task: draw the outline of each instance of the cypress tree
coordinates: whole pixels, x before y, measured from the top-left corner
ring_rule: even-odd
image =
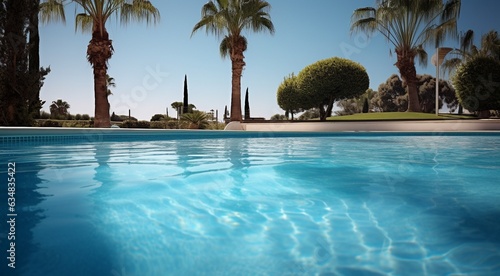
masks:
[[[362,113],[368,113],[369,109],[369,105],[367,97],[366,99],[365,97],[362,111]]]
[[[185,75],[184,85],[184,89],[183,106],[183,114],[185,113],[189,113],[188,95],[187,79],[187,75]]]
[[[228,112],[227,105],[225,106],[224,115],[224,120],[227,120],[228,118]]]
[[[250,118],[250,113],[249,100],[248,87],[247,87],[245,96],[244,115],[245,120],[249,120]]]

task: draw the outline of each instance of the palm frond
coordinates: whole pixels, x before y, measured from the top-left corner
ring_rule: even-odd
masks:
[[[131,4],[124,2],[120,7],[120,20],[122,24],[126,24],[131,21],[146,21],[147,24],[153,23],[154,24],[158,23],[160,19],[160,14],[158,9],[154,6],[153,6],[151,2],[147,0],[133,0]]]
[[[416,48],[415,49],[416,55],[418,58],[419,63],[423,66],[427,66],[428,59],[428,55],[423,46],[424,45],[420,45]]]
[[[241,17],[243,22],[241,28],[250,28],[255,32],[259,32],[267,30],[272,34],[274,33],[275,29],[270,17],[269,12],[271,7],[269,3],[265,1],[253,0],[243,1],[241,5],[242,13]]]
[[[500,58],[499,53],[500,55],[500,39],[497,32],[492,30],[482,36],[481,43],[481,51],[484,55],[496,57],[494,58]]]
[[[423,41],[430,43],[434,42],[434,47],[438,47],[443,44],[441,43],[449,38],[454,39],[458,39],[458,32],[456,31],[457,21],[456,19],[450,19],[438,25],[431,26],[423,31],[421,36],[419,36],[419,39],[423,38]]]
[[[370,18],[365,18],[359,19],[351,24],[351,34],[360,31],[358,32],[363,32],[369,35],[373,33],[378,30],[378,25],[379,25],[377,21],[374,17],[368,17]]]
[[[201,16],[203,17],[217,14],[218,13],[218,9],[214,2],[210,1],[208,2],[202,7]]]
[[[242,35],[243,30],[250,30],[254,32],[269,31],[272,35],[275,31],[275,29],[269,13],[271,6],[267,1],[261,0],[211,0],[202,7],[200,21],[196,23],[192,31],[191,36],[199,30],[204,28],[207,34],[211,33],[219,37],[223,36],[219,49],[220,53],[223,58],[232,53],[231,50],[236,43],[243,43],[243,49],[246,49],[247,43],[246,39]]]
[[[460,58],[456,57],[456,58],[447,59],[443,61],[442,65],[440,66],[443,70],[443,71],[449,75],[453,73],[456,68],[463,62],[462,58]]]
[[[224,28],[218,27],[222,24],[221,21],[220,16],[214,15],[210,16],[207,16],[202,18],[194,27],[192,31],[191,36],[192,36],[200,29],[204,27],[205,27],[206,32],[207,34],[212,33],[218,37],[222,34],[224,33]]]
[[[79,7],[81,7],[84,11],[84,13],[97,16],[100,10],[99,9],[97,5],[94,4],[98,3],[92,0],[73,0],[73,2],[77,3]],[[76,11],[76,6],[75,8],[75,13]]]
[[[116,87],[115,79],[107,74],[106,75],[106,85],[109,87]]]
[[[229,56],[231,47],[231,41],[229,37],[227,36],[221,41],[219,49],[220,50],[220,54],[222,58],[227,58],[225,57]]]
[[[218,37],[223,34],[224,30],[224,23],[225,21],[219,9],[220,5],[224,5],[220,3],[218,8],[213,1],[210,1],[204,5],[203,5],[201,14],[202,18],[194,27],[192,31],[191,36],[192,36],[201,28],[205,27],[206,33],[212,33]]]
[[[365,7],[363,8],[359,8],[355,10],[351,16],[351,23],[352,23],[361,19],[372,17],[376,17],[375,16],[377,10],[375,8],[371,7]]]
[[[455,18],[459,18],[461,9],[461,0],[449,0],[445,3],[441,17],[441,21],[446,21]]]
[[[84,13],[79,13],[81,14],[77,14],[75,20],[75,32],[79,30],[77,29],[80,29],[82,33],[90,32],[92,31],[93,23],[93,17],[89,15]]]
[[[64,5],[63,0],[45,0],[39,4],[40,11],[40,15],[42,23],[47,24],[47,23],[60,21],[64,23],[66,22],[65,14],[64,9]]]
[[[230,0],[217,0],[218,6],[222,9],[228,9],[230,4],[229,1]]]
[[[471,47],[469,56],[471,57],[476,56],[480,54],[480,50],[479,47],[478,49],[476,45],[472,45]]]
[[[470,51],[471,47],[473,46],[474,38],[474,31],[469,29],[465,33],[461,35],[460,42],[460,47],[463,52],[467,52]]]

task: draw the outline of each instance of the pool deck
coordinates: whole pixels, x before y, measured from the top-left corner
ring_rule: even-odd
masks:
[[[275,132],[286,131],[323,132],[378,132],[382,131],[393,132],[452,132],[475,131],[500,131],[500,119],[485,119],[481,120],[399,120],[377,121],[325,121],[327,122],[313,121],[304,122],[296,121],[282,121],[278,122],[274,121],[248,122],[231,122],[226,126],[226,130],[263,131]]]

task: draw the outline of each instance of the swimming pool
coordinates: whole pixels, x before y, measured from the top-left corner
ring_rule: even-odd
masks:
[[[22,275],[388,275],[436,275],[455,274],[494,275],[500,273],[500,136],[496,133],[458,133],[437,135],[430,133],[384,133],[296,134],[200,132],[199,136],[173,132],[168,136],[115,136],[100,136],[96,139],[4,139],[0,152],[3,216],[8,222],[7,168],[9,162],[15,162],[16,272]],[[9,235],[8,224],[1,228],[2,271],[8,271],[8,245],[3,238]]]

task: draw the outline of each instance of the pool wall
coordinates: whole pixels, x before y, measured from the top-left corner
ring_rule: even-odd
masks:
[[[42,128],[28,127],[0,127],[0,144],[34,143],[41,144],[84,142],[125,141],[135,140],[148,141],[156,140],[201,139],[242,138],[262,138],[295,137],[340,136],[349,136],[355,134],[356,136],[389,135],[449,136],[456,135],[499,135],[500,125],[496,123],[480,122],[457,122],[453,123],[433,123],[427,124],[420,122],[385,122],[369,123],[365,122],[355,123],[351,122],[333,123],[278,123],[240,124],[232,122],[228,126],[229,131],[211,130],[179,130],[100,128],[52,128],[46,127]],[[246,131],[234,130],[235,126],[240,128],[244,127]]]

